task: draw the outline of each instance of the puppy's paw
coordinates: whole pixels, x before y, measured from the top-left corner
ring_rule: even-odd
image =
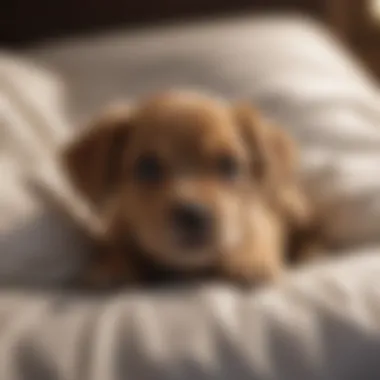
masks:
[[[242,257],[236,257],[232,260],[227,260],[223,263],[222,270],[222,276],[236,284],[245,287],[259,286],[269,284],[276,282],[281,278],[283,271],[281,263],[274,259],[263,255],[251,255],[247,254]]]

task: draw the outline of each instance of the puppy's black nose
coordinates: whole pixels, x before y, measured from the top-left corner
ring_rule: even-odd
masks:
[[[184,240],[188,240],[189,244],[193,243],[197,244],[203,242],[206,238],[209,232],[211,225],[211,214],[208,209],[208,208],[203,205],[196,203],[182,203],[173,207],[172,213],[173,221],[177,230],[183,236]]]

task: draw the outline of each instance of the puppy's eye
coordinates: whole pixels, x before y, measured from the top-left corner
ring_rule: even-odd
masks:
[[[163,169],[161,164],[156,156],[149,154],[142,156],[137,160],[135,168],[135,176],[139,181],[146,182],[157,182],[161,180],[163,176]]]
[[[240,169],[239,163],[236,158],[230,155],[226,154],[221,156],[220,156],[217,162],[217,168],[219,175],[226,179],[230,180],[234,179],[238,176]]]

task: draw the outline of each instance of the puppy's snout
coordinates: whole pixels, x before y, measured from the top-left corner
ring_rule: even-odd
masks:
[[[187,231],[191,231],[196,232],[205,230],[209,227],[210,221],[210,214],[207,208],[201,204],[193,203],[185,203],[176,205],[173,209],[173,213],[174,221],[179,227]]]
[[[212,216],[210,210],[204,205],[196,203],[181,203],[174,206],[172,210],[172,222],[174,223],[175,229],[179,234],[181,243],[189,246],[196,245],[200,245],[205,243],[209,237],[213,222],[212,221]]]

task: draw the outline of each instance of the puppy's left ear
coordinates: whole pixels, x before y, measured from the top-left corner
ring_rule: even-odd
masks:
[[[61,155],[64,166],[73,185],[86,200],[99,211],[114,189],[120,177],[123,164],[123,154],[125,151],[130,132],[130,109],[125,105],[120,105],[108,108],[95,118],[85,129],[80,135],[75,137],[72,142],[67,145]]]
[[[243,139],[249,152],[251,163],[253,178],[264,186],[265,191],[269,194],[271,193],[277,206],[291,222],[298,226],[304,223],[310,216],[310,212],[308,203],[298,183],[297,175],[298,163],[298,156],[297,147],[293,139],[283,130],[264,120],[260,113],[249,105],[243,104],[234,107],[234,114],[242,134]]]

